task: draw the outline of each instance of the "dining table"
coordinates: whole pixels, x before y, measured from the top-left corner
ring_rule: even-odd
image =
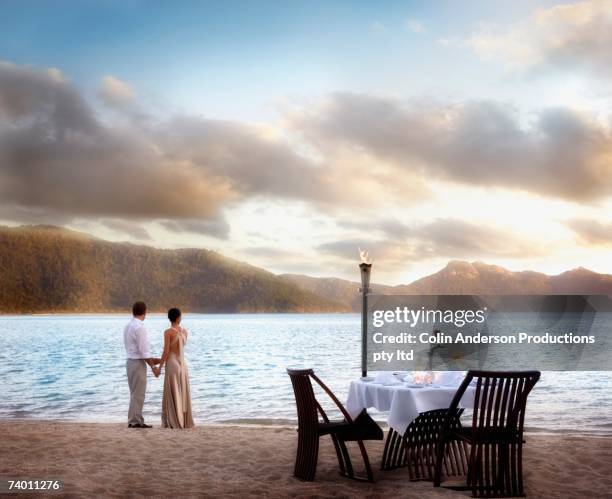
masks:
[[[444,384],[433,383],[423,384],[388,377],[383,381],[378,381],[374,378],[357,379],[350,383],[346,404],[346,409],[351,417],[357,417],[362,410],[372,408],[387,413],[387,422],[389,429],[382,458],[381,469],[388,470],[407,466],[412,480],[432,479],[438,431],[443,421],[447,416],[447,410],[459,387],[459,380]],[[467,448],[458,441],[447,448],[449,453],[447,474],[454,475],[465,474],[467,465]],[[475,386],[468,386],[459,403],[457,413],[452,415],[454,419],[453,424],[460,426],[460,417],[464,410],[474,407]]]

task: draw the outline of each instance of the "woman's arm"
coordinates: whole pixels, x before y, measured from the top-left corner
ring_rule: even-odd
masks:
[[[162,355],[159,366],[160,370],[162,368],[161,367],[165,365],[165,361],[166,362],[169,355],[170,342],[171,336],[171,330],[169,329],[165,331],[164,336],[164,347]]]

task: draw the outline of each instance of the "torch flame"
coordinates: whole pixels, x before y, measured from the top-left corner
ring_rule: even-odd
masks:
[[[369,252],[366,250],[361,250],[361,248],[358,248],[359,253],[361,262],[366,264],[370,264],[372,263],[369,256]]]

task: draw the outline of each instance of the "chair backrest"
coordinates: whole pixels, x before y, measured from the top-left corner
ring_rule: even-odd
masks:
[[[458,389],[450,406],[450,410],[456,410],[462,397],[474,379],[476,380],[472,424],[473,428],[490,428],[516,431],[522,435],[527,398],[530,392],[540,378],[540,371],[518,371],[514,372],[494,371],[484,371],[470,370]]]
[[[313,369],[286,369],[291,380],[295,396],[298,418],[298,431],[312,431],[317,429],[320,414],[324,422],[329,422],[327,415],[317,400],[314,391],[311,381],[312,379],[323,389],[336,405],[347,421],[352,423],[352,419],[346,410],[337,398],[331,391],[314,373]]]
[[[307,431],[315,431],[318,425],[317,403],[312,385],[309,377],[313,373],[312,369],[298,370],[286,369],[289,375],[291,380],[295,397],[298,417],[298,426],[300,430]]]

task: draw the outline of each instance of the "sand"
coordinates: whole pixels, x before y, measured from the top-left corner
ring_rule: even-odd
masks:
[[[405,469],[376,473],[377,482],[373,484],[352,481],[338,475],[335,457],[329,438],[323,438],[316,481],[311,483],[300,482],[291,476],[296,442],[295,429],[289,427],[221,426],[202,425],[195,429],[182,431],[157,428],[146,430],[127,429],[123,424],[5,421],[0,423],[0,477],[61,478],[66,486],[59,496],[76,496],[243,497],[400,497],[437,498],[468,497],[470,493],[433,488],[430,482],[410,482]],[[527,497],[558,498],[612,497],[612,438],[529,434],[524,459]],[[383,442],[369,442],[367,446],[372,461],[379,465]]]

